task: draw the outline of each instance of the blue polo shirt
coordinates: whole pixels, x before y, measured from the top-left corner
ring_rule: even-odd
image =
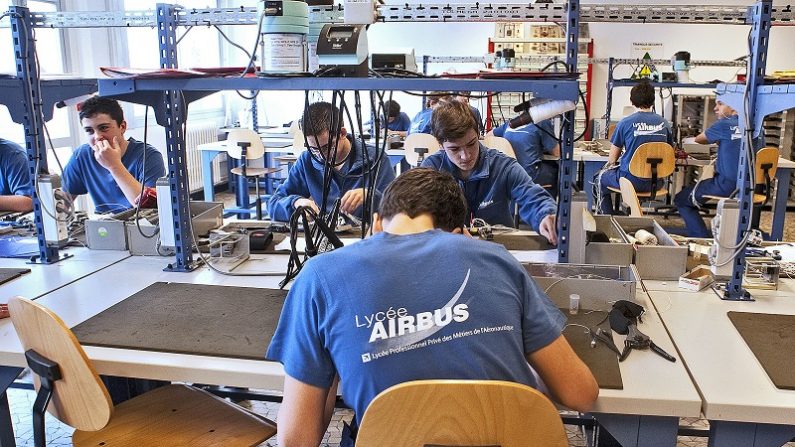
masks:
[[[95,158],[92,149],[87,143],[76,149],[64,169],[63,176],[63,189],[73,195],[80,195],[88,193],[92,199],[97,213],[120,212],[133,207],[127,199],[109,171],[99,164]],[[128,146],[121,160],[125,167],[136,180],[149,187],[154,187],[158,178],[165,176],[165,170],[163,158],[159,151],[149,144],[145,146],[143,142],[130,138],[128,142]]]
[[[542,155],[546,153],[550,153],[553,148],[558,145],[558,141],[554,136],[554,128],[550,119],[537,124],[529,124],[512,130],[506,123],[501,126],[494,129],[494,135],[500,137],[507,139],[511,144],[516,155],[517,160],[522,167],[529,173],[536,171],[536,165],[542,161]]]
[[[31,180],[27,155],[24,149],[16,143],[4,139],[0,139],[0,195],[13,195],[32,196],[33,192],[33,186]]]
[[[664,142],[669,144],[673,144],[671,129],[667,121],[661,116],[653,112],[647,112],[639,111],[621,120],[616,126],[611,142],[614,145],[624,150],[621,156],[619,168],[621,176],[628,176],[630,161],[636,149],[642,144],[650,142]]]
[[[411,124],[407,134],[418,133],[431,133],[431,120],[433,109],[431,108],[425,108],[416,114],[415,117],[411,120]]]
[[[467,180],[461,179],[459,169],[447,156],[446,151],[441,150],[431,155],[424,160],[421,166],[451,173],[456,178],[464,193],[472,216],[483,219],[490,224],[500,224],[512,227],[514,225],[512,203],[519,204],[519,216],[537,232],[541,220],[548,215],[557,213],[557,204],[548,192],[534,182],[517,161],[494,149],[487,148],[481,144],[479,150],[479,160]]]
[[[327,203],[321,204],[323,188],[324,164],[313,158],[309,151],[304,151],[299,157],[290,170],[286,180],[271,197],[268,202],[268,211],[272,220],[281,221],[288,221],[295,209],[294,202],[301,198],[311,198],[327,212],[331,211],[335,201],[347,192],[364,186],[364,178],[362,174],[370,169],[365,168],[364,156],[360,140],[352,141],[351,151],[347,160],[339,171],[333,168]],[[381,158],[375,186],[375,204],[376,210],[380,200],[380,196],[395,176],[388,157],[385,153]],[[373,150],[369,152],[370,164],[377,157],[377,153]],[[358,207],[354,214],[361,217],[362,207]]]
[[[397,131],[404,132],[408,131],[411,125],[411,120],[408,115],[404,112],[400,112],[400,113],[392,123],[388,123],[387,128],[391,131]]]
[[[732,116],[720,119],[704,132],[709,143],[717,143],[718,147],[717,158],[715,164],[715,173],[714,177],[722,189],[726,191],[733,191],[736,187],[737,181],[739,174],[739,161],[742,135],[739,124],[739,118],[737,114]],[[764,145],[764,133],[760,133],[759,137],[754,140],[754,150],[757,150]]]

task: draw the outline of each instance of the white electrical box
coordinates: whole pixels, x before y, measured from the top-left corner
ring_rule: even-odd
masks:
[[[739,202],[735,199],[720,199],[717,206],[716,215],[712,220],[712,228],[715,241],[710,250],[710,254],[709,258],[712,272],[715,276],[722,277],[729,277],[732,275],[734,262],[731,260],[736,250],[737,240],[739,217]]]
[[[65,242],[68,238],[68,223],[70,206],[64,200],[65,197],[61,190],[61,181],[59,175],[39,175],[37,180],[38,186],[38,192],[40,204],[43,210],[42,217],[46,242],[51,246],[57,246]]]

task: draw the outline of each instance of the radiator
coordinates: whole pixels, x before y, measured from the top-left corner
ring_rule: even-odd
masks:
[[[186,151],[187,155],[189,184],[192,193],[202,188],[203,182],[203,176],[201,162],[201,152],[196,148],[200,144],[210,143],[218,141],[217,137],[218,127],[217,123],[211,122],[206,122],[191,126],[189,122],[186,134]],[[227,176],[226,169],[222,169],[222,164],[226,166],[226,154],[219,154],[213,162],[212,166],[214,183],[225,182]]]

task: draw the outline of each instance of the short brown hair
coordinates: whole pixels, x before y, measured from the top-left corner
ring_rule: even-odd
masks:
[[[299,127],[306,136],[318,136],[328,131],[331,137],[337,133],[341,127],[344,127],[342,114],[338,108],[327,102],[315,102],[307,107],[304,112],[302,117],[299,121]],[[334,128],[332,133],[332,124]]]
[[[431,132],[440,144],[445,142],[459,139],[465,137],[469,130],[474,130],[477,134],[479,128],[469,105],[459,101],[443,101],[433,112],[431,122]]]
[[[630,90],[630,100],[633,105],[638,108],[651,108],[655,102],[655,89],[651,83],[646,79],[642,79]]]
[[[79,118],[81,121],[85,118],[93,118],[98,115],[103,113],[109,115],[120,127],[124,120],[123,111],[119,103],[114,99],[96,95],[87,99],[80,105]]]
[[[429,168],[414,168],[400,175],[388,186],[383,195],[380,205],[379,213],[382,219],[390,219],[396,215],[402,213],[414,218],[421,214],[427,213],[431,215],[435,227],[449,232],[466,225],[467,203],[462,191],[457,182],[449,173],[437,171]]]

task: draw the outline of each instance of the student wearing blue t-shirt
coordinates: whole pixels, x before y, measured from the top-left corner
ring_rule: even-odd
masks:
[[[443,101],[449,101],[454,98],[448,92],[436,91],[428,94],[426,101],[426,108],[417,113],[413,119],[412,119],[408,134],[417,133],[431,133],[431,121],[433,109]]]
[[[441,145],[441,149],[424,160],[421,166],[451,173],[458,182],[465,195],[472,218],[480,218],[491,224],[513,225],[513,203],[518,204],[520,218],[553,244],[557,244],[556,225],[557,204],[548,192],[534,182],[517,161],[496,150],[487,148],[479,143],[477,125],[467,105],[457,101],[450,101],[439,104],[433,114],[433,134]]]
[[[344,400],[354,411],[354,428],[360,420],[369,404],[381,392],[394,385],[408,381],[430,379],[502,380],[540,387],[531,367],[549,390],[550,398],[567,407],[584,413],[590,409],[599,393],[595,379],[561,334],[567,320],[514,257],[500,245],[459,235],[467,221],[466,202],[457,184],[449,174],[421,168],[403,173],[387,188],[374,224],[375,235],[358,243],[312,258],[306,263],[289,292],[266,357],[282,363],[285,371],[284,396],[278,414],[278,445],[316,446],[321,442],[332,413],[337,380]],[[352,446],[354,431],[345,427],[341,446]],[[434,268],[433,275],[416,271],[417,261]]]
[[[704,238],[712,236],[699,213],[700,205],[705,202],[703,196],[708,195],[728,197],[735,191],[737,184],[742,135],[739,127],[737,111],[720,101],[716,101],[714,110],[718,118],[716,122],[704,132],[695,137],[696,142],[702,144],[718,144],[717,158],[715,162],[715,171],[713,177],[699,182],[695,185],[686,187],[675,196],[674,201],[686,225],[687,236]],[[764,137],[760,135],[754,142],[755,150],[762,146]]]
[[[548,155],[560,158],[560,148],[558,140],[555,136],[551,120],[546,120],[539,123],[532,123],[512,130],[507,123],[494,129],[493,134],[498,137],[503,137],[511,143],[518,161],[535,183],[542,185],[553,185],[550,189],[552,195],[556,197],[558,178],[559,164],[557,160],[544,160],[543,156]]]
[[[10,141],[0,138],[0,211],[25,212],[32,210],[32,202],[33,186],[31,180],[27,154],[21,146]]]
[[[402,137],[405,137],[411,125],[411,120],[405,112],[402,112],[399,103],[393,100],[389,100],[384,103],[384,108],[386,112],[388,133],[398,135]]]
[[[655,100],[655,94],[654,87],[646,80],[642,80],[631,89],[630,99],[637,112],[621,120],[616,126],[611,142],[610,154],[605,169],[599,172],[594,179],[594,185],[597,190],[597,200],[599,211],[603,214],[613,214],[613,205],[610,188],[619,188],[619,178],[624,177],[631,181],[637,192],[647,192],[661,188],[664,180],[659,178],[656,185],[652,185],[651,181],[633,176],[629,171],[630,161],[636,150],[641,144],[652,142],[663,142],[673,144],[671,129],[665,119],[651,110]],[[619,164],[615,166],[618,160]]]
[[[79,114],[79,118],[88,138],[88,143],[77,148],[73,153],[63,172],[63,190],[74,196],[88,193],[92,199],[97,213],[119,212],[133,207],[141,193],[142,184],[147,187],[154,187],[158,178],[165,175],[164,161],[160,152],[152,146],[131,138],[124,138],[127,127],[121,107],[116,100],[95,96],[88,99],[82,104]]]
[[[323,198],[325,164],[328,159],[333,166],[327,200],[323,206],[326,213],[331,211],[336,200],[340,198],[340,210],[362,218],[363,204],[366,196],[365,181],[373,172],[377,174],[374,185],[367,185],[368,188],[375,187],[374,196],[376,208],[382,192],[395,177],[387,156],[374,150],[369,150],[367,162],[360,140],[351,140],[344,126],[339,128],[338,135],[333,135],[331,127],[334,122],[341,125],[343,116],[339,109],[326,102],[318,102],[310,105],[305,111],[302,119],[299,123],[301,130],[305,132],[309,148],[301,154],[290,170],[287,179],[268,200],[268,211],[272,220],[288,221],[295,209],[304,206],[319,212],[319,203]],[[335,144],[336,149],[331,151],[331,144]]]

